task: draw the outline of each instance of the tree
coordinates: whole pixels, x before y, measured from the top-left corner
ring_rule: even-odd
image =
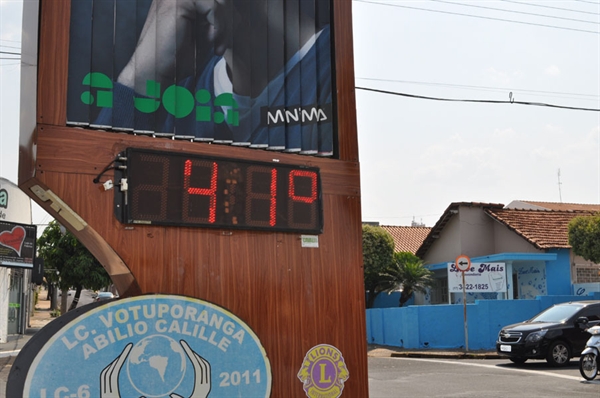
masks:
[[[423,261],[413,254],[409,252],[399,252],[394,254],[394,261],[380,275],[381,281],[380,285],[383,290],[389,293],[400,290],[399,307],[402,307],[412,296],[416,292],[425,293],[427,288],[432,286],[433,280],[433,273],[423,266]]]
[[[78,241],[74,235],[67,231],[63,232],[60,225],[57,221],[52,221],[44,231],[37,242],[38,256],[43,258],[46,270],[45,275],[48,282],[57,284],[62,291],[66,291],[73,286],[77,289],[69,310],[76,308],[83,287],[98,290],[111,284],[111,280],[107,272],[85,247]]]
[[[593,216],[579,216],[572,219],[568,226],[568,235],[569,243],[572,247],[574,253],[581,256],[585,259],[596,263],[600,263],[600,215],[598,214]]]
[[[394,243],[392,236],[386,231],[381,228],[368,225],[363,225],[362,232],[363,259],[364,271],[365,289],[367,296],[367,300],[366,304],[367,308],[372,308],[377,295],[383,291],[381,284],[381,273],[393,263]]]

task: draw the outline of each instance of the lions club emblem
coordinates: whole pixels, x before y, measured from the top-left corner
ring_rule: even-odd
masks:
[[[311,398],[336,398],[340,396],[344,387],[344,383],[349,377],[349,373],[341,353],[337,348],[330,345],[322,344],[314,347],[308,351],[305,357],[301,368],[297,376],[303,383],[303,388],[307,396]]]

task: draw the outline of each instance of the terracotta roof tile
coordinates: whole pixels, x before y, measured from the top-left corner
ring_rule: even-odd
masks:
[[[395,244],[395,252],[409,252],[415,254],[432,228],[426,227],[396,226],[386,226],[382,225],[381,228],[388,232],[393,237]]]
[[[588,211],[576,210],[572,211],[550,210],[536,210],[508,209],[485,209],[486,213],[524,238],[539,249],[560,248],[570,248],[568,241],[568,224],[574,217],[579,216],[594,215],[596,211]]]
[[[547,210],[566,211],[585,211],[600,212],[600,204],[590,204],[568,203],[547,202],[531,201],[526,201],[520,200],[519,202],[528,204],[542,208]],[[512,203],[507,206],[507,207],[511,207]]]

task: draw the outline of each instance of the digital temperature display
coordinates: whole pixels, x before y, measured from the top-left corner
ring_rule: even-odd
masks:
[[[116,189],[117,216],[123,223],[251,229],[313,233],[321,233],[323,228],[320,174],[318,168],[224,158],[132,148],[128,148],[124,154],[126,168],[117,174],[116,179],[126,178],[127,188]]]

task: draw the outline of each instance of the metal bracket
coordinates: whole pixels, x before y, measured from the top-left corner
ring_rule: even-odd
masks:
[[[51,202],[50,207],[77,231],[80,231],[87,226],[87,223],[54,193],[50,190],[45,190],[38,185],[33,185],[30,189],[38,198],[44,202],[49,201]]]

